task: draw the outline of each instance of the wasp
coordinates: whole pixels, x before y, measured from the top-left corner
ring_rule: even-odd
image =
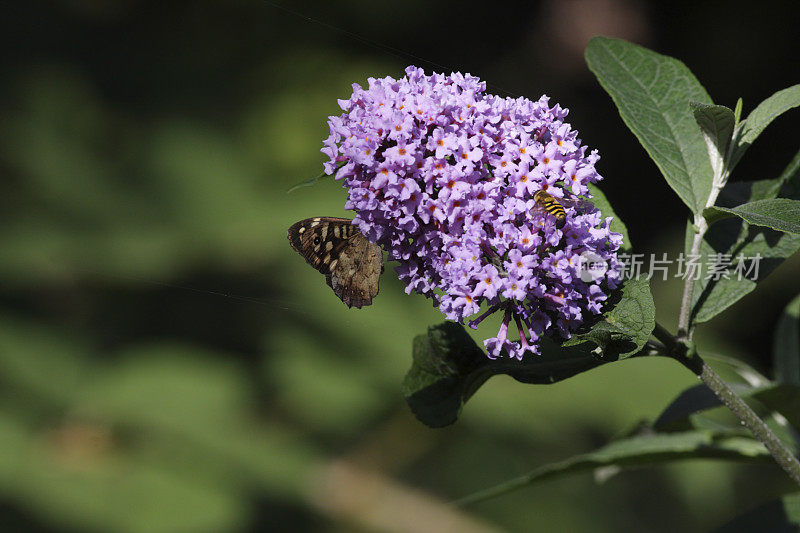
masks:
[[[567,217],[565,208],[573,207],[584,209],[588,207],[588,202],[577,198],[573,199],[566,198],[558,199],[543,190],[539,190],[534,195],[534,200],[536,204],[533,210],[533,213],[544,211],[553,216],[556,220],[555,227],[559,229],[563,228],[566,223]]]

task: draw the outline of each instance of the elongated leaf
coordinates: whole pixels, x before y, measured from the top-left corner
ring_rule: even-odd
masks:
[[[729,522],[715,531],[719,533],[750,533],[756,531],[779,533],[793,533],[800,530],[800,493],[794,493],[762,504]]]
[[[776,383],[769,386],[756,388],[749,394],[752,398],[758,401],[770,410],[778,412],[785,417],[788,421],[796,430],[800,431],[800,410],[797,409],[800,404],[800,386],[786,383]]]
[[[739,125],[741,118],[741,114],[743,106],[743,102],[742,98],[739,98],[736,103],[734,110],[734,120],[735,124]]]
[[[716,364],[720,364],[726,371],[731,372],[736,376],[736,380],[747,384],[753,387],[759,387],[769,385],[772,381],[763,374],[748,364],[735,358],[722,355],[716,353],[703,351],[703,358]]]
[[[690,419],[691,415],[721,405],[720,401],[711,389],[704,385],[695,385],[681,392],[660,414],[653,424],[654,429],[661,431],[686,430],[692,427]]]
[[[765,100],[754,109],[741,125],[734,140],[735,146],[729,165],[732,170],[743,155],[753,142],[774,119],[783,113],[793,108],[800,106],[800,84],[779,91]]]
[[[412,411],[419,420],[430,427],[442,427],[455,422],[463,406],[475,391],[493,375],[507,374],[521,382],[535,384],[552,384],[605,363],[591,354],[588,344],[569,348],[562,348],[548,342],[544,343],[542,355],[536,356],[530,355],[521,361],[504,357],[492,360],[475,343],[460,324],[446,322],[429,328],[427,334],[418,336],[414,340],[413,363],[403,382],[403,393]]]
[[[626,124],[636,136],[664,176],[670,186],[694,213],[699,213],[704,207],[710,193],[713,173],[702,135],[689,106],[690,101],[706,104],[714,104],[705,90],[685,65],[677,60],[621,40],[595,37],[588,44],[585,56],[589,67],[612,98]]]
[[[733,111],[726,107],[718,105],[709,105],[691,101],[691,109],[705,141],[714,175],[718,176],[722,174],[725,160],[733,133],[735,120]]]
[[[773,357],[776,379],[781,382],[800,385],[800,295],[797,295],[786,307],[778,322],[773,339]]]
[[[712,206],[703,210],[703,215],[707,222],[709,226],[710,226],[719,221],[728,218],[734,217],[735,215],[727,210],[716,206]]]
[[[740,205],[734,208],[713,207],[705,211],[721,211],[738,216],[750,224],[769,227],[776,230],[789,233],[800,234],[800,201],[784,198],[775,198],[755,201]]]
[[[684,433],[640,435],[614,441],[593,452],[576,456],[563,461],[542,466],[523,476],[489,489],[474,494],[459,500],[457,504],[465,505],[495,497],[525,486],[571,473],[589,471],[602,467],[610,466],[625,467],[660,464],[672,461],[696,458],[734,460],[751,462],[768,460],[770,456],[761,443],[751,438],[743,437],[720,436],[708,431],[689,431]]]
[[[669,404],[653,424],[653,428],[660,432],[676,432],[699,429],[713,429],[718,432],[736,433],[742,431],[741,425],[734,419],[713,392],[703,385],[696,385],[685,390]],[[798,428],[800,430],[800,412],[796,409],[800,402],[800,386],[771,382],[765,385],[755,387],[744,384],[731,384],[731,388],[750,405],[758,413],[765,418],[779,412],[783,417],[779,419],[784,427],[788,423],[791,427],[774,429],[781,439],[792,447],[797,447]],[[729,422],[720,422],[720,415],[724,415]],[[770,425],[781,425],[776,422]]]
[[[580,330],[565,345],[574,345],[581,342],[590,341],[600,347],[604,359],[609,360],[621,359],[634,354],[643,348],[655,327],[655,310],[648,282],[644,277],[626,281],[622,288],[614,293],[608,304],[612,307],[595,322],[587,324],[586,330]]]
[[[730,259],[732,267],[727,277],[723,276],[716,279],[704,268],[694,285],[692,314],[694,323],[704,322],[716,316],[753,290],[760,281],[800,248],[800,236],[776,231],[766,227],[752,226],[737,217],[717,221],[708,231],[701,246],[698,264],[705,265],[714,261],[716,253],[728,256],[720,259]],[[720,194],[719,202],[721,206],[730,208],[752,202],[776,198],[780,194],[793,200],[800,200],[800,152],[798,152],[782,174],[776,179],[751,182],[739,182],[729,183]],[[757,262],[758,268],[740,279],[734,270],[738,263],[737,256],[745,258],[762,257]],[[687,234],[686,251],[690,249],[691,235]],[[754,261],[745,261],[746,267],[755,266]],[[716,212],[731,214],[721,210]]]
[[[789,234],[782,234],[774,230],[749,228],[744,234],[742,239],[733,246],[723,247],[713,247],[704,242],[699,256],[708,264],[714,259],[716,253],[722,253],[730,257],[733,271],[739,264],[737,258],[741,256],[744,267],[741,279],[737,273],[729,271],[729,277],[716,280],[707,277],[709,273],[704,273],[703,278],[696,282],[693,297],[693,323],[701,323],[710,320],[727,309],[756,288],[757,284],[765,278],[787,258],[794,254],[800,247],[800,236]],[[721,238],[725,238],[725,234],[721,232]]]

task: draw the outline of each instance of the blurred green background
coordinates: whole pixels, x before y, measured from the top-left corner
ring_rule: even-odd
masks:
[[[535,99],[544,92],[571,110],[569,118],[587,145],[600,150],[604,190],[628,225],[638,252],[679,252],[686,214],[582,62],[583,46],[596,33],[625,38],[685,60],[718,103],[730,106],[742,95],[746,112],[772,93],[796,82],[796,2],[646,2],[602,0],[436,4],[414,0],[398,3],[159,2],[132,0],[65,0],[58,2],[7,2],[0,10],[0,529],[11,531],[486,531],[708,530],[788,487],[789,480],[775,467],[697,461],[620,473],[601,485],[586,474],[555,480],[459,511],[445,503],[548,462],[593,449],[659,409],[696,379],[673,362],[648,358],[613,364],[550,387],[525,386],[505,377],[494,378],[470,401],[457,425],[432,431],[413,419],[399,392],[414,336],[443,318],[424,298],[405,295],[390,266],[382,279],[381,294],[370,308],[349,311],[289,246],[285,236],[289,224],[311,215],[343,216],[344,191],[332,180],[286,195],[289,186],[320,173],[327,115],[339,113],[336,101],[369,76],[400,76],[408,63],[430,70],[471,72],[488,81],[492,92]],[[784,264],[757,291],[703,329],[698,340],[708,350],[741,358],[769,375],[771,330],[782,308],[800,289],[797,257]],[[800,145],[796,114],[788,113],[768,129],[737,170],[738,179],[774,178]],[[680,282],[653,282],[659,320],[675,328]]]

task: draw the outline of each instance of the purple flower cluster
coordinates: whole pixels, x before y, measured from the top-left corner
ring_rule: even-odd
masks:
[[[468,324],[473,327],[496,310],[504,312],[498,335],[483,341],[492,358],[504,352],[520,359],[527,350],[539,354],[538,339],[545,334],[567,338],[589,315],[599,313],[608,291],[618,285],[620,278],[616,253],[623,237],[610,231],[610,217],[604,219],[594,206],[569,203],[578,196],[590,198],[587,184],[603,179],[595,170],[596,150],[587,155],[576,133],[564,119],[568,112],[557,104],[551,108],[545,95],[536,102],[484,94],[485,84],[475,77],[458,73],[425,75],[422,69],[408,66],[404,79],[369,79],[368,90],[354,83],[352,97],[338,102],[345,113],[329,118],[330,134],[322,150],[331,160],[325,163],[326,172],[342,180],[349,193],[345,207],[356,212],[354,223],[369,240],[380,244],[399,265],[397,271],[407,288],[432,298],[448,319],[461,322],[479,313],[483,305],[485,312]],[[533,197],[543,189],[564,206],[567,217],[563,228]],[[581,257],[587,253],[605,262],[608,268],[595,277],[581,275]],[[512,319],[519,333],[519,340],[509,339],[508,332]]]

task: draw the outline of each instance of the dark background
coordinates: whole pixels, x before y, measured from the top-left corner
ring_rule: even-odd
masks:
[[[443,318],[421,297],[406,295],[388,267],[375,306],[348,311],[288,246],[285,229],[297,219],[319,215],[343,216],[344,191],[332,180],[286,195],[289,186],[320,173],[327,115],[340,113],[335,99],[349,97],[351,83],[382,76],[400,77],[408,63],[436,72],[467,71],[487,81],[491,93],[536,99],[543,93],[570,110],[569,119],[589,147],[600,149],[604,191],[626,223],[638,253],[679,253],[688,212],[665,183],[582,61],[585,44],[594,34],[622,37],[685,61],[717,103],[733,107],[742,96],[745,115],[770,94],[799,81],[796,2],[638,2],[618,0],[447,3],[171,2],[66,0],[61,2],[6,2],[0,14],[0,527],[28,531],[253,531],[267,528],[322,531],[443,529],[590,530],[704,531],[777,494],[789,482],[777,468],[699,461],[620,473],[599,485],[587,474],[550,481],[462,511],[443,504],[546,463],[591,450],[658,410],[696,379],[672,362],[648,359],[610,365],[551,387],[527,387],[508,378],[493,378],[470,402],[456,426],[431,431],[413,419],[399,394],[413,336]],[[757,291],[698,331],[703,350],[741,358],[770,376],[771,331],[783,307],[800,289],[797,256],[773,273]],[[795,111],[771,124],[738,167],[733,180],[776,177],[800,145]],[[675,328],[681,282],[653,281],[659,321]]]

